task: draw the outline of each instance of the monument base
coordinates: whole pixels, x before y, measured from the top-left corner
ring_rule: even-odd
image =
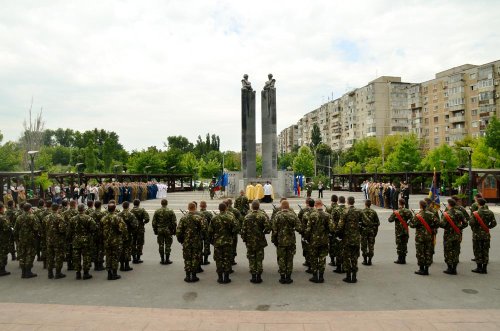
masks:
[[[293,171],[278,171],[278,178],[243,178],[243,172],[228,172],[228,180],[227,193],[229,196],[238,197],[241,190],[245,191],[248,184],[251,183],[255,184],[259,183],[262,185],[266,184],[269,181],[273,187],[274,194],[274,198],[277,199],[285,197],[285,198],[294,197],[294,175]]]

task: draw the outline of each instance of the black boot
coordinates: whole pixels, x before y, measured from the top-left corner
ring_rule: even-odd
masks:
[[[223,284],[224,282],[223,277],[223,273],[219,272],[216,274],[218,274],[218,278],[217,281],[219,284]]]
[[[0,276],[6,276],[11,274],[11,273],[5,270],[5,266],[4,266],[0,268]]]
[[[293,283],[293,279],[291,279],[291,273],[287,273],[289,274],[286,274],[286,284],[290,284]]]
[[[82,278],[81,272],[79,271],[77,271],[76,274],[76,278],[77,280],[81,280]]]
[[[224,283],[226,284],[231,282],[231,278],[230,280],[229,275],[231,273],[227,272],[224,274]]]
[[[324,272],[319,272],[318,275],[318,283],[324,283]]]
[[[456,275],[456,271],[453,270],[453,265],[447,264],[447,269],[442,272],[450,275]]]
[[[192,282],[191,279],[191,274],[190,272],[186,272],[186,278],[185,276],[184,281],[189,283]]]
[[[482,270],[481,274],[487,274],[487,264],[482,264]]]
[[[191,273],[191,281],[194,282],[198,282],[200,280],[196,275],[196,273]]]
[[[357,273],[355,270],[353,273],[352,271],[351,279],[351,283],[357,283]]]
[[[113,273],[111,269],[108,269],[108,276],[107,280],[113,280]]]
[[[284,274],[280,274],[280,278],[279,282],[282,284],[286,284],[286,275]]]
[[[399,255],[397,260],[393,262],[396,264],[405,264],[404,260],[402,260],[406,257],[405,256]]]
[[[333,257],[331,257],[331,260],[329,264],[331,266],[336,266],[335,262],[335,258]]]
[[[49,269],[48,270],[48,279],[53,279],[54,277],[53,269],[51,268]]]
[[[89,274],[89,270],[84,270],[83,279],[84,280],[91,279],[93,276]]]
[[[347,283],[351,283],[351,274],[352,273],[348,272],[347,271],[346,276],[346,277],[342,280]]]
[[[56,269],[56,273],[55,274],[54,279],[59,279],[64,278],[67,276],[61,272],[61,269]]]
[[[368,265],[368,260],[367,256],[363,256],[363,260],[362,264],[364,265]]]
[[[477,262],[477,266],[476,269],[473,269],[472,272],[477,273],[482,273],[483,271],[483,265],[478,263]]]
[[[308,269],[307,268],[305,272],[311,274],[314,272],[312,270],[309,266]]]
[[[335,273],[339,273],[339,274],[343,273],[342,266],[342,264],[337,261],[337,265],[335,270],[332,271]]]
[[[370,266],[372,265],[372,257],[370,257],[369,256],[367,265]]]
[[[26,275],[25,273],[26,278],[32,278],[37,277],[37,274],[32,272],[31,270],[31,266],[30,268],[26,268]]]
[[[169,259],[170,255],[168,254],[166,254],[165,258],[165,262],[164,264],[168,265],[172,264],[172,261]]]
[[[132,263],[134,264],[138,264],[137,259],[137,255],[133,254],[135,255],[132,255]]]
[[[261,277],[261,273],[259,273],[257,274],[256,283],[258,284],[263,282],[261,281],[263,281]]]
[[[130,268],[129,261],[125,261],[124,266],[124,270],[122,271],[132,271],[133,269],[131,266]]]
[[[161,259],[160,264],[165,265],[166,263],[165,262],[164,253],[160,253]]]
[[[46,260],[45,258],[42,258],[43,264],[43,269],[47,269],[47,265]]]
[[[416,273],[414,274],[421,275],[425,275],[425,267],[421,265],[420,267],[419,265],[419,270],[414,272]]]
[[[16,261],[17,260],[16,253],[14,252],[12,253],[11,254],[11,259],[12,261]]]
[[[139,264],[140,264],[144,262],[140,257],[141,257],[141,254],[137,254],[136,257],[136,262],[134,263]]]
[[[22,273],[21,278],[27,278],[26,275],[26,268],[25,267],[21,267]]]
[[[205,272],[204,271],[201,266],[201,264],[199,264],[196,272],[199,273]]]
[[[424,269],[424,275],[428,276],[429,274],[429,266],[425,266]]]
[[[113,269],[113,273],[112,280],[116,280],[121,278],[121,276],[117,274],[117,269]]]
[[[203,265],[209,265],[210,263],[210,261],[208,261],[208,255],[204,255],[203,261]]]
[[[257,281],[257,274],[253,273],[252,274],[252,278],[250,280],[251,283],[256,283]]]
[[[308,280],[314,283],[318,283],[318,274],[317,272],[313,272],[313,276]]]
[[[74,268],[73,262],[72,261],[68,261],[67,264],[67,271],[72,271],[76,270]]]

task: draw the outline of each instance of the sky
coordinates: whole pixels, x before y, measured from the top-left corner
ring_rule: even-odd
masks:
[[[350,89],[362,86],[381,75],[401,76],[404,82],[420,82],[432,79],[437,72],[466,63],[481,64],[500,59],[500,1],[492,0],[460,1],[356,1],[268,1],[205,1],[157,1],[51,1],[0,0],[0,128],[5,141],[18,139],[33,98],[33,113],[42,110],[46,129],[69,128],[76,130],[100,128],[117,132],[126,150],[139,150],[152,146],[162,147],[168,136],[182,135],[194,142],[198,135],[217,134],[221,137],[221,149],[239,151],[241,147],[241,78],[246,73],[257,93],[257,123],[260,123],[260,93],[269,72],[276,78],[278,132],[295,123],[306,113],[315,109],[330,98],[337,98]],[[257,125],[257,142],[261,140],[260,125]]]

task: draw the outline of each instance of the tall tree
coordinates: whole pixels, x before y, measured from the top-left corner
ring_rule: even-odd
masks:
[[[185,137],[181,136],[169,136],[168,138],[167,136],[167,141],[166,145],[164,142],[165,147],[168,147],[169,151],[171,149],[175,149],[179,150],[184,153],[190,152],[192,151],[194,147],[192,143]]]
[[[492,148],[498,153],[500,153],[500,122],[496,117],[492,117],[490,120],[486,130],[485,141],[485,142],[487,146]]]
[[[299,149],[298,153],[293,162],[293,169],[295,173],[305,175],[303,176],[310,177],[314,175],[314,156],[310,148],[306,146],[303,146]]]
[[[421,161],[421,155],[419,147],[419,142],[415,135],[405,135],[402,139],[396,146],[393,152],[387,156],[387,161],[385,164],[385,170],[389,172],[406,171],[413,171]],[[409,164],[405,166],[405,162]]]
[[[311,144],[310,144],[312,149],[315,150],[315,149],[322,141],[322,139],[320,129],[317,123],[314,123],[311,134]]]
[[[21,151],[16,143],[12,142],[7,142],[3,145],[1,144],[3,139],[3,135],[0,131],[0,171],[12,171],[17,169],[20,165],[22,160]]]
[[[24,134],[21,139],[21,144],[24,151],[23,159],[24,161],[24,167],[27,168],[30,160],[29,160],[27,152],[30,151],[40,151],[44,141],[44,134],[43,134],[45,122],[43,121],[42,114],[43,110],[41,109],[39,113],[33,116],[32,112],[33,104],[33,98],[28,112],[28,118],[23,121]]]

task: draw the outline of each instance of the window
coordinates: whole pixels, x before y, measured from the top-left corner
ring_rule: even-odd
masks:
[[[478,84],[478,88],[482,88],[489,87],[493,86],[493,79],[488,79],[484,80],[478,81],[477,86]]]
[[[439,118],[440,117],[436,116],[434,118],[434,123],[438,123],[439,122]]]
[[[439,131],[439,127],[434,127],[434,133],[438,133]]]
[[[471,103],[477,103],[477,97],[471,97],[470,99]]]
[[[444,97],[447,97],[448,96],[448,92],[446,92],[448,91],[444,92]]]
[[[429,124],[429,118],[425,118],[424,122],[425,124]]]
[[[445,137],[445,141],[448,142],[450,141],[450,138],[449,137]]]
[[[439,138],[434,138],[434,144],[437,145],[439,144]]]
[[[477,109],[473,109],[471,112],[472,117],[473,116],[477,116],[477,112],[478,110]]]
[[[439,107],[437,106],[438,105],[434,106],[434,112],[436,112],[437,111]]]
[[[424,113],[427,113],[428,112],[428,108],[426,107],[424,107]]]
[[[470,75],[469,73],[469,78],[472,79],[476,79],[476,73],[471,73]]]

